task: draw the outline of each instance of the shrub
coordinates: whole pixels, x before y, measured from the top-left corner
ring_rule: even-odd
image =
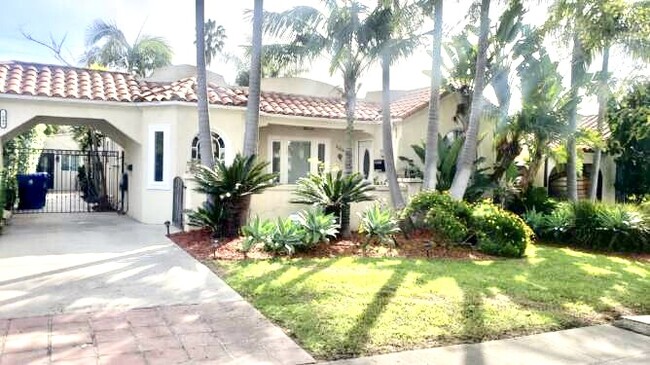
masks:
[[[223,228],[217,231],[222,235],[230,237],[237,236],[241,227],[245,222],[250,203],[250,195],[260,193],[272,185],[278,174],[266,173],[268,162],[258,162],[254,156],[245,157],[238,154],[230,165],[222,161],[216,161],[214,170],[203,166],[197,166],[195,176],[197,186],[196,191],[207,194],[211,197],[212,204],[223,209],[224,213],[218,225]]]
[[[452,242],[457,243],[461,242],[467,238],[469,230],[466,221],[460,218],[452,211],[441,209],[431,208],[425,216],[425,221],[428,228],[442,235],[446,239],[450,240]]]
[[[470,207],[465,201],[456,201],[448,194],[429,190],[421,192],[413,196],[406,207],[402,211],[401,217],[403,219],[412,218],[417,227],[426,227],[426,214],[432,210],[449,212],[460,220],[467,221],[472,213]]]
[[[326,214],[334,214],[340,224],[340,231],[345,236],[349,235],[350,229],[350,204],[357,202],[368,201],[374,200],[369,192],[375,189],[370,182],[364,180],[361,175],[357,173],[344,177],[342,171],[335,172],[324,172],[316,174],[311,174],[306,177],[298,179],[297,188],[294,194],[298,197],[290,202],[291,203],[312,205],[317,206],[323,209]]]
[[[532,231],[520,217],[495,205],[490,202],[485,201],[476,204],[472,212],[471,227],[477,237],[479,250],[485,253],[498,256],[511,257],[522,257],[533,235]]]
[[[263,245],[264,250],[275,253],[285,253],[290,255],[298,251],[307,250],[322,242],[329,242],[330,237],[335,237],[338,231],[338,225],[332,215],[326,214],[319,210],[316,209],[300,212],[295,219],[291,218],[279,218],[275,221],[255,219],[249,224],[242,228],[242,233],[245,238],[241,249],[246,252],[256,245]]]
[[[570,246],[591,249],[619,252],[650,252],[650,220],[637,206],[620,204],[614,205],[581,201],[581,202],[560,204],[549,214],[541,217],[531,214],[526,215],[527,221],[531,222],[536,234],[543,239],[556,241]]]
[[[333,214],[325,214],[321,209],[310,209],[298,213],[297,217],[297,221],[303,228],[305,232],[304,240],[306,245],[310,247],[322,242],[329,242],[330,237],[336,237],[339,227]]]
[[[522,215],[526,212],[533,210],[540,213],[547,214],[551,213],[557,204],[555,200],[549,198],[546,188],[540,187],[530,187],[530,188],[522,192],[509,204],[507,205],[507,209],[517,214]]]
[[[374,204],[373,206],[365,210],[360,216],[361,220],[360,222],[359,233],[364,235],[366,238],[365,246],[371,243],[377,243],[391,246],[395,245],[394,235],[400,231],[398,220],[394,213],[391,209],[384,208],[378,204]]]
[[[193,211],[188,211],[188,223],[190,226],[208,228],[214,235],[219,236],[221,235],[221,229],[225,214],[224,206],[207,202],[202,206]]]

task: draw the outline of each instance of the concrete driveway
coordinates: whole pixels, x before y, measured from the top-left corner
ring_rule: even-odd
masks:
[[[212,272],[166,238],[164,226],[145,225],[115,214],[43,214],[16,216],[0,238],[0,363],[5,364],[183,364],[194,363],[291,365],[313,363],[314,359],[262,315]]]
[[[16,215],[4,235],[0,236],[0,318],[19,317],[71,312],[158,306],[162,305],[203,303],[216,301],[241,300],[240,296],[210,271],[165,237],[165,227],[161,225],[146,225],[138,223],[129,218],[111,213],[96,213],[92,214],[50,214]]]

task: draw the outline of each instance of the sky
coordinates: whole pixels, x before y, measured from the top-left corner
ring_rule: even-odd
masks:
[[[140,33],[164,37],[174,50],[173,64],[195,64],[196,56],[194,42],[194,0],[24,0],[18,1],[2,0],[2,20],[0,24],[0,60],[14,60],[60,64],[48,49],[25,39],[21,32],[25,32],[35,38],[47,41],[52,37],[58,41],[65,37],[63,55],[72,64],[78,64],[85,47],[84,40],[86,28],[97,18],[115,22],[131,42]],[[241,54],[241,46],[250,42],[251,24],[244,12],[253,7],[253,0],[205,0],[205,18],[214,20],[225,27],[227,36],[225,52]],[[422,72],[431,68],[431,59],[425,46],[410,57],[401,60],[392,68],[391,81],[393,89],[410,89],[428,86],[431,80]],[[470,0],[445,0],[444,18],[446,34],[453,34],[459,31],[468,9]],[[326,60],[320,60],[313,63],[302,76],[341,86],[340,76],[329,74]],[[319,0],[267,0],[263,3],[266,11],[281,11],[297,5],[321,6]],[[381,74],[377,64],[367,71],[361,82],[360,96],[366,92],[381,89]],[[224,76],[227,82],[235,83],[236,65],[218,60],[209,66],[210,70]],[[552,56],[560,62],[560,71],[568,81],[569,53],[565,46],[551,45]],[[616,76],[623,77],[628,75],[634,65],[632,61],[617,57],[610,64]],[[546,18],[546,5],[539,5],[530,10],[526,17],[525,22],[536,24]],[[595,102],[587,100],[582,104],[583,113],[595,113]],[[492,7],[491,18],[496,19],[500,10],[498,5]],[[423,26],[428,29],[432,27],[429,21]],[[366,0],[370,6],[377,0]]]

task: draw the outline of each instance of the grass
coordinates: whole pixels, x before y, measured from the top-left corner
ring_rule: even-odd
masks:
[[[650,263],[604,255],[585,253],[565,248],[538,245],[527,248],[527,258],[489,261],[415,260],[396,258],[362,258],[348,257],[321,259],[284,259],[257,261],[217,262],[226,281],[250,301],[265,315],[286,329],[297,339],[300,344],[318,358],[331,359],[466,342],[473,342],[603,322],[621,313],[650,313]]]

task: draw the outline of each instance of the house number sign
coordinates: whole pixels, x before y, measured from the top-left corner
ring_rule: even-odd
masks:
[[[7,127],[7,110],[5,109],[0,109],[0,129],[6,129]]]

